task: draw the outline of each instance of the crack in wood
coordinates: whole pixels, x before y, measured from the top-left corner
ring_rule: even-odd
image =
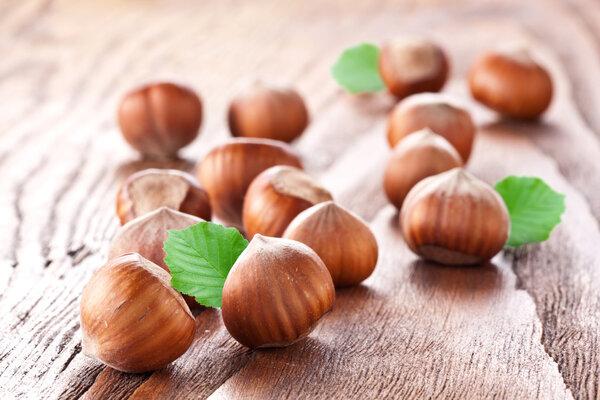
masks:
[[[101,178],[106,176],[109,169],[108,164],[105,164],[94,177],[90,182],[85,192],[92,196],[97,188]],[[70,220],[69,225],[68,242],[72,244],[75,240],[75,232],[78,220],[74,218]],[[79,202],[75,210],[74,215],[80,216],[84,207],[84,202]],[[90,214],[95,215],[106,207],[101,207],[102,202],[97,202],[96,206]],[[110,190],[114,192],[113,180],[110,180],[106,191]],[[83,236],[87,233],[90,226],[87,222]],[[105,196],[97,196],[102,200]],[[105,234],[104,237],[108,237]]]
[[[111,367],[103,366],[105,367],[101,368],[90,383],[83,388],[83,390],[72,397],[73,400],[77,400],[80,399],[85,396],[88,392],[93,386],[101,373],[105,370]],[[59,398],[63,398],[63,396],[70,390],[66,389],[59,396]]]
[[[48,219],[40,235],[40,241],[42,244],[42,255],[46,258],[48,257],[50,246],[49,242],[51,241],[56,228],[56,218],[57,208],[66,194],[75,188],[77,180],[81,174],[87,160],[86,155],[91,144],[92,139],[90,138],[79,153],[81,156],[79,158],[77,163],[78,167],[73,170],[73,172],[66,176],[62,185],[58,187],[57,194],[53,200]],[[73,214],[71,221],[79,216],[78,214]]]
[[[81,343],[78,343],[59,371],[59,373],[61,373],[65,371],[65,370],[79,353],[82,351]]]
[[[515,277],[516,278],[515,289],[525,292],[531,300],[535,308],[538,322],[541,328],[541,333],[539,342],[547,356],[554,363],[562,378],[563,383],[567,391],[574,397],[572,388],[565,376],[562,366],[561,360],[556,358],[553,354],[552,349],[548,347],[545,337],[548,333],[549,326],[551,326],[547,317],[543,318],[540,318],[540,311],[534,294],[527,290],[523,283],[521,275],[518,273],[519,253],[524,254],[525,250],[522,248],[509,248],[509,250],[504,250],[511,258],[511,270]],[[546,316],[551,315],[550,313],[546,312]]]

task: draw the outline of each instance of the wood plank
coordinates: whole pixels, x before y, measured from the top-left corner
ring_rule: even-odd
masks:
[[[168,398],[241,397],[279,398],[288,397],[445,397],[598,398],[600,394],[600,317],[598,245],[600,241],[600,141],[599,93],[592,84],[600,74],[597,21],[600,6],[586,0],[524,4],[519,1],[404,2],[296,3],[266,1],[236,4],[179,0],[144,5],[114,1],[86,4],[69,0],[12,2],[0,5],[0,46],[5,60],[0,67],[0,177],[0,302],[0,398]],[[104,261],[107,244],[119,226],[114,213],[114,195],[125,175],[148,165],[124,146],[114,122],[114,110],[121,94],[135,84],[158,77],[181,77],[199,89],[205,101],[206,119],[200,139],[183,152],[187,160],[169,166],[193,171],[193,163],[228,135],[224,120],[227,102],[242,83],[260,75],[294,83],[306,96],[312,116],[311,127],[295,145],[306,161],[307,169],[332,190],[336,199],[371,221],[381,245],[381,260],[374,276],[357,288],[339,291],[335,309],[306,341],[285,349],[249,352],[226,333],[217,310],[200,313],[198,339],[186,355],[165,369],[146,375],[127,375],[108,369],[81,354],[77,303],[85,282]],[[384,138],[385,116],[393,101],[384,95],[350,98],[339,92],[329,75],[329,67],[343,47],[365,40],[378,42],[402,32],[428,32],[447,48],[453,60],[452,80],[446,90],[468,98],[463,77],[475,55],[501,38],[527,40],[541,49],[557,83],[557,98],[541,126],[500,121],[474,103],[469,104],[482,128],[469,169],[491,183],[509,173],[536,174],[568,195],[568,214],[549,242],[506,253],[481,269],[445,268],[418,262],[399,237],[396,219],[381,190],[380,179],[388,151]]]

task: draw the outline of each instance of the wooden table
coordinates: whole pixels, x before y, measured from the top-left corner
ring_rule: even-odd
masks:
[[[600,399],[600,5],[592,0],[483,2],[479,0],[443,2],[323,1],[146,1],[4,0],[0,5],[0,315],[0,399],[111,398],[319,398],[467,398]],[[368,219],[380,245],[380,259],[374,275],[359,287],[338,291],[334,311],[326,316],[307,340],[284,349],[251,351],[236,343],[225,330],[218,309],[198,314],[198,338],[184,357],[152,374],[123,374],[81,355],[79,301],[84,284],[106,259],[108,242],[119,227],[114,205],[117,187],[128,173],[157,164],[140,161],[121,139],[115,120],[116,105],[124,92],[143,81],[172,78],[187,82],[202,93],[206,112],[201,137],[184,151],[185,160],[167,165],[193,171],[196,162],[214,145],[228,137],[224,110],[239,86],[258,77],[294,84],[306,98],[313,118],[309,130],[293,145],[302,155],[308,170],[332,191],[338,201]],[[423,263],[408,251],[399,234],[396,211],[386,202],[380,182],[389,150],[385,141],[385,117],[394,102],[385,94],[350,98],[336,87],[328,70],[343,48],[364,41],[379,42],[405,32],[427,33],[444,45],[452,59],[452,78],[444,90],[466,99],[480,128],[468,170],[491,183],[509,174],[538,175],[567,197],[567,212],[548,242],[505,251],[489,265],[477,268],[449,268]],[[525,124],[503,121],[470,100],[464,78],[473,59],[486,48],[517,39],[535,47],[553,74],[556,90],[554,102],[540,124]]]

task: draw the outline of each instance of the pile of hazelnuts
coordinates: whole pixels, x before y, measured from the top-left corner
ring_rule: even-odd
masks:
[[[240,229],[251,240],[226,277],[222,292],[222,316],[226,328],[236,340],[249,348],[287,346],[308,335],[320,318],[333,308],[336,288],[357,285],[371,275],[378,261],[378,246],[375,237],[363,219],[334,201],[332,194],[302,169],[302,161],[289,144],[307,128],[309,117],[304,101],[295,90],[256,82],[232,101],[227,115],[232,138],[212,149],[198,165],[196,176],[178,170],[150,169],[134,173],[124,181],[117,195],[117,213],[122,226],[110,244],[109,261],[95,273],[83,292],[81,308],[83,352],[117,369],[129,372],[149,371],[165,366],[187,351],[197,334],[196,321],[190,309],[202,307],[191,297],[182,295],[173,288],[163,246],[170,230],[180,230],[210,219]],[[443,49],[428,40],[403,38],[383,46],[379,66],[382,77],[392,95],[403,99],[389,115],[388,140],[393,149],[384,177],[384,189],[391,203],[400,210],[400,227],[410,249],[427,260],[456,265],[485,263],[501,250],[509,234],[509,219],[506,207],[494,189],[462,169],[469,158],[476,130],[469,113],[449,97],[437,94],[447,79],[449,62]],[[202,119],[202,102],[194,90],[172,83],[156,83],[126,94],[119,108],[118,121],[125,140],[145,156],[172,157],[197,137]],[[505,116],[528,119],[537,118],[549,105],[553,89],[548,73],[525,53],[492,52],[483,56],[472,69],[469,81],[474,97]]]
[[[446,54],[439,45],[423,38],[401,38],[383,46],[379,62],[380,73],[391,93],[402,99],[391,112],[388,121],[387,139],[393,149],[384,174],[384,189],[389,200],[400,212],[400,228],[410,249],[425,259],[448,265],[472,265],[486,263],[504,247],[510,231],[510,219],[505,203],[494,188],[462,169],[470,156],[476,132],[470,113],[452,97],[438,93],[447,79],[449,62]],[[522,47],[511,47],[485,53],[472,66],[468,78],[471,94],[478,101],[507,118],[522,120],[537,120],[550,104],[553,90],[550,74]]]

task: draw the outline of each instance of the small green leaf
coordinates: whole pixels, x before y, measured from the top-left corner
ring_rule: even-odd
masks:
[[[175,289],[187,295],[194,296],[197,302],[205,306],[217,308],[221,307],[222,293],[225,280],[231,268],[241,253],[248,245],[248,241],[234,228],[226,228],[220,225],[209,222],[201,222],[182,230],[169,230],[168,238],[164,243],[164,249],[167,254],[164,261],[169,267],[172,278],[171,283]]]
[[[561,220],[561,216],[565,210],[565,195],[557,193],[538,177],[523,177],[509,176],[496,183],[495,188],[504,200],[509,211],[511,226],[509,238],[506,245],[511,246],[519,246],[525,243],[544,241],[548,239],[552,230]]]
[[[337,83],[353,94],[364,92],[371,92],[380,91],[386,87],[379,74],[378,63],[380,50],[377,46],[367,43],[362,44],[346,49],[341,55],[332,68],[332,74]]]

